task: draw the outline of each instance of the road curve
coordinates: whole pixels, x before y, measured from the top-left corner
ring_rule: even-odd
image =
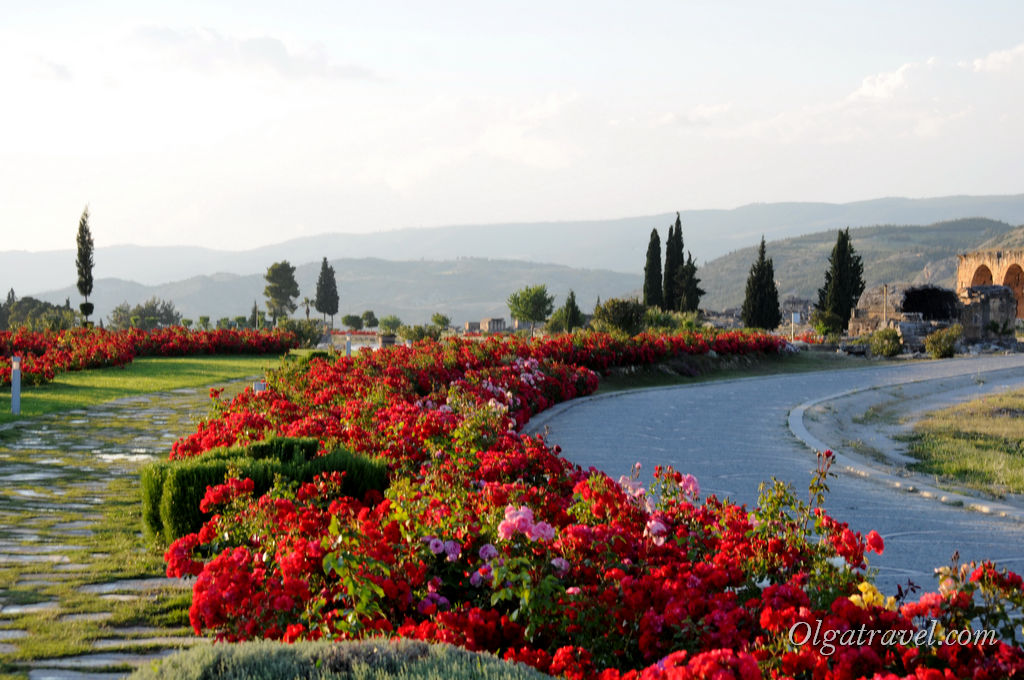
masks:
[[[646,482],[656,464],[668,465],[697,476],[702,493],[753,505],[761,482],[773,477],[791,483],[799,491],[805,490],[816,461],[814,453],[789,430],[788,415],[795,407],[847,391],[943,379],[955,376],[1001,377],[984,383],[995,385],[1018,379],[1024,384],[1024,355],[1014,354],[911,363],[900,363],[856,369],[747,378],[615,393],[566,402],[534,418],[526,429],[533,432],[546,432],[549,443],[561,445],[563,456],[580,466],[600,468],[614,478],[628,473],[635,462],[641,462]],[[832,515],[860,531],[877,530],[886,540],[885,555],[872,557],[871,566],[879,569],[878,585],[889,594],[909,579],[926,588],[934,587],[933,568],[947,564],[956,550],[963,560],[989,559],[1019,572],[1024,571],[1024,523],[945,504],[916,494],[897,491],[873,479],[846,472],[829,482],[831,490],[826,506]]]

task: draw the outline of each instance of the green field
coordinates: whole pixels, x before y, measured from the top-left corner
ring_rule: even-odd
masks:
[[[50,384],[35,386],[24,386],[21,395],[21,418],[29,417],[87,407],[116,399],[177,389],[200,387],[243,378],[263,376],[267,368],[277,366],[279,358],[269,355],[229,355],[231,356],[157,357],[137,358],[126,367],[109,368],[59,374]],[[8,423],[19,419],[11,415],[11,395],[9,386],[0,390],[0,423]]]
[[[912,470],[934,475],[941,479],[958,483],[996,497],[1024,493],[1024,391],[1014,391],[983,398],[931,413],[916,425],[914,433],[908,437],[909,453],[920,461],[909,466]]]

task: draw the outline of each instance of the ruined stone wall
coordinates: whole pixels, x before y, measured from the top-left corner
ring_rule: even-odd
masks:
[[[980,286],[997,285],[1006,286],[1012,290],[1016,301],[1016,318],[1024,318],[1024,249],[997,251],[981,251],[958,255],[957,293],[963,297],[967,288]]]

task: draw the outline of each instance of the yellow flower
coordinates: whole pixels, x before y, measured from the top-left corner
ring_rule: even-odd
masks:
[[[896,607],[896,602],[894,597],[884,597],[873,584],[865,581],[858,585],[859,594],[851,595],[849,598],[852,603],[864,610],[870,606],[878,606],[890,611],[895,611]]]

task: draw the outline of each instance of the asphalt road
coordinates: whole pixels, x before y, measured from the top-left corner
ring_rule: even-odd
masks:
[[[1005,384],[1019,378],[1024,385],[1024,355],[1016,354],[909,363],[865,368],[750,378],[625,392],[568,402],[534,418],[528,430],[547,431],[549,443],[561,445],[563,456],[582,466],[602,469],[614,478],[628,473],[635,462],[640,462],[647,482],[656,464],[669,465],[696,476],[704,496],[712,494],[751,505],[757,500],[759,483],[774,477],[790,483],[804,495],[817,459],[812,451],[794,436],[786,421],[795,407],[852,390],[934,380],[937,385],[950,376],[977,376],[979,384]],[[879,569],[877,584],[885,592],[894,594],[896,585],[911,580],[928,589],[935,588],[934,568],[948,563],[957,550],[962,561],[988,559],[1019,572],[1024,571],[1024,522],[983,514],[903,491],[851,473],[842,473],[830,482],[831,491],[826,506],[832,515],[860,531],[877,530],[886,541],[884,556],[871,555],[871,566]]]

